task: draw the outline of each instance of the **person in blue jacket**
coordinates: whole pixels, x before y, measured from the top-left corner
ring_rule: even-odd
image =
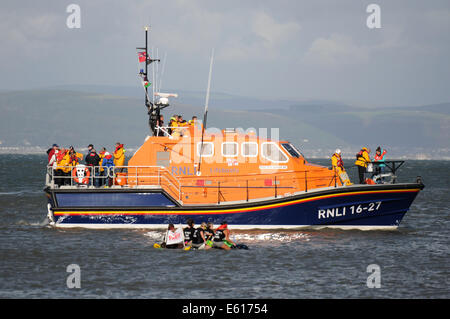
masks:
[[[113,180],[111,176],[112,174],[110,168],[115,166],[114,163],[114,157],[109,152],[105,152],[104,157],[102,162],[102,166],[104,169],[106,181],[107,181],[106,186],[110,187],[111,185],[112,187],[112,182]]]

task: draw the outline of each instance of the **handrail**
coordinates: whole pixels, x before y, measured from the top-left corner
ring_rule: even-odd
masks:
[[[144,185],[149,186],[159,186],[171,194],[176,200],[181,200],[181,183],[168,169],[162,166],[114,166],[110,167],[94,166],[84,166],[89,171],[89,175],[83,176],[84,183],[78,183],[74,180],[78,178],[72,175],[73,170],[78,166],[69,166],[47,167],[46,182],[46,186],[53,188],[59,187],[64,185],[73,186],[78,186],[98,188],[103,187],[103,184],[110,179],[117,179],[119,173],[126,173],[127,182],[122,186],[131,187],[135,187]],[[101,174],[101,169],[106,173]]]

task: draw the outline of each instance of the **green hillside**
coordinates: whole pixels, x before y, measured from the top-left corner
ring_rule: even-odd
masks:
[[[290,107],[276,106],[267,109],[267,100],[260,110],[245,109],[242,98],[229,95],[218,104],[211,98],[208,116],[208,127],[255,129],[265,128],[271,138],[271,128],[279,128],[280,138],[294,143],[304,150],[310,150],[320,154],[329,154],[330,150],[338,147],[347,150],[347,155],[362,146],[374,147],[381,145],[393,150],[400,150],[399,154],[410,151],[414,153],[432,154],[435,150],[450,155],[450,104],[445,104],[417,107],[381,108],[363,108],[330,102],[292,103]],[[142,99],[101,93],[83,92],[53,89],[4,92],[0,92],[0,147],[16,146],[20,147],[33,146],[47,147],[54,143],[66,146],[72,145],[82,148],[92,143],[98,147],[105,146],[111,149],[113,144],[119,140],[130,148],[139,147],[149,133],[148,118]],[[167,120],[174,114],[182,114],[187,120],[196,114],[201,120],[203,113],[203,107],[200,102],[192,105],[182,104],[176,99],[171,99],[172,105],[163,112]],[[261,100],[255,99],[250,103],[254,108]],[[234,107],[226,107],[225,99]]]

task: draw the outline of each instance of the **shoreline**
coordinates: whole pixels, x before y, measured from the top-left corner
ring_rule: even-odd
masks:
[[[39,146],[31,146],[27,147],[19,146],[5,146],[0,148],[0,155],[45,155],[48,148],[46,148]],[[422,160],[424,161],[433,160],[450,161],[450,154],[432,156],[438,151],[430,151],[426,155],[423,150],[421,152],[414,155],[408,154],[399,156],[397,154],[402,152],[397,151],[391,153],[393,154],[390,158],[398,160]],[[320,150],[322,151],[304,149],[302,153],[304,154],[306,159],[330,159],[334,151],[332,150]],[[139,147],[126,148],[128,154],[133,154]],[[77,150],[83,153],[88,151],[86,147],[76,147]],[[346,160],[353,160],[355,156],[344,156],[341,157]],[[343,153],[352,154],[358,151],[343,150]]]

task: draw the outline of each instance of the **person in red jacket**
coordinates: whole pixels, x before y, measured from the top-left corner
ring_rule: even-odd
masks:
[[[60,147],[56,144],[53,144],[52,147],[47,150],[48,160],[49,165],[50,163],[50,162],[52,158],[55,153],[55,151]],[[50,164],[49,166],[51,166]]]

